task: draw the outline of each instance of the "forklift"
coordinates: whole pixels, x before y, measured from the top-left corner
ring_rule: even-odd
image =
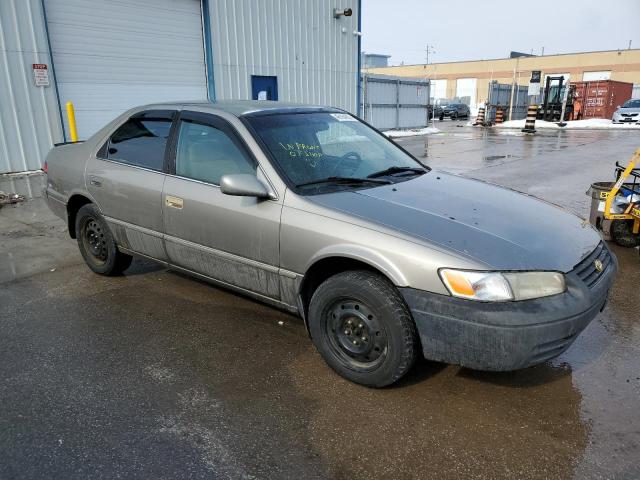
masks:
[[[543,92],[542,103],[538,106],[537,115],[537,119],[552,122],[562,122],[572,117],[573,111],[573,101],[575,89],[575,85],[568,83],[564,83],[564,76],[547,76]],[[564,95],[567,88],[569,89],[565,111],[564,118],[562,118],[563,102]]]

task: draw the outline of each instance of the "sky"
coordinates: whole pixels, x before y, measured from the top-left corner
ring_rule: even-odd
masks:
[[[508,57],[511,50],[540,55],[543,47],[545,55],[561,53],[601,50],[626,49],[631,39],[633,48],[640,48],[640,0],[529,0],[362,0],[362,48],[365,52],[391,55],[390,65],[425,63],[426,46],[430,45],[429,63]]]

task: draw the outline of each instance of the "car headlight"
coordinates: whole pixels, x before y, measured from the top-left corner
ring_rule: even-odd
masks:
[[[516,301],[544,297],[561,293],[565,291],[566,287],[564,274],[557,272],[490,272],[447,269],[441,269],[439,273],[443,282],[452,296],[479,301]]]

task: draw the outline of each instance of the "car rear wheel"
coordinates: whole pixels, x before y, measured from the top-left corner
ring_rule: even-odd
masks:
[[[309,311],[309,323],[312,339],[317,349],[324,359],[338,374],[351,381],[370,387],[383,387],[398,381],[413,365],[418,351],[418,340],[414,322],[404,301],[397,290],[387,279],[369,271],[347,271],[331,277],[321,284],[312,296]]]
[[[75,230],[80,251],[86,263],[92,271],[99,274],[111,276],[118,275],[128,268],[132,261],[132,257],[119,251],[108,226],[95,205],[88,204],[81,207],[76,216]]]

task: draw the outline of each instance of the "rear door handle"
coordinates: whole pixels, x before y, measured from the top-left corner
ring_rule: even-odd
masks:
[[[165,202],[166,206],[173,208],[179,209],[183,209],[183,204],[184,202],[182,198],[174,196],[168,195],[165,198]]]
[[[90,184],[94,186],[98,187],[102,186],[102,182],[97,178],[95,177],[91,177],[90,180]]]

